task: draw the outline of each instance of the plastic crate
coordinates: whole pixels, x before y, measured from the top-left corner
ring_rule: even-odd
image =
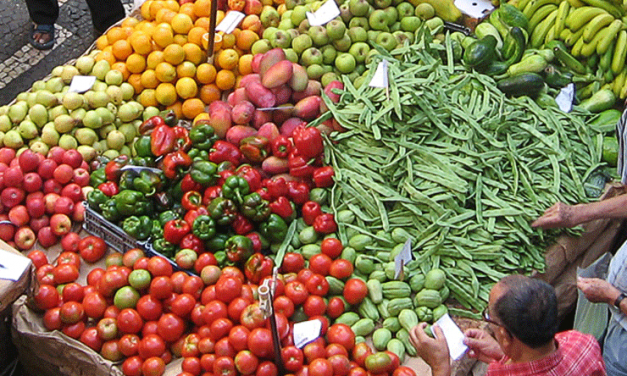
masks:
[[[101,215],[91,208],[89,206],[87,202],[84,202],[85,209],[85,216],[83,224],[83,229],[90,233],[103,239],[106,244],[118,252],[123,253],[134,248],[140,248],[147,251],[146,243],[135,239],[126,233],[123,229],[107,220]]]

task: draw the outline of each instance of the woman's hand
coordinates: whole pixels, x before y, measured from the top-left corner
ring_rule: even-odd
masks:
[[[568,205],[561,202],[558,202],[546,210],[543,215],[534,221],[531,225],[533,227],[539,227],[545,229],[568,227],[573,227],[580,224],[576,222],[574,212],[575,211],[574,206]]]

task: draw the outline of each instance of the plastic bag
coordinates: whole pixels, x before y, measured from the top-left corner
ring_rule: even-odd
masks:
[[[573,326],[575,330],[592,335],[599,341],[603,338],[607,325],[609,317],[609,310],[607,304],[603,303],[593,303],[587,300],[584,294],[578,289],[578,297]],[[577,268],[577,276],[587,278],[596,278],[605,279],[607,274],[608,267],[612,256],[608,251],[585,269]]]

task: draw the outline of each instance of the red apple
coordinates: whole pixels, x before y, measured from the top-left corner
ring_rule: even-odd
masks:
[[[43,200],[44,194],[42,191],[36,191],[38,192],[32,192],[27,194],[26,197],[26,201],[39,198]]]
[[[70,165],[71,167],[75,169],[80,167],[83,160],[82,155],[75,149],[69,149],[64,152],[62,159],[62,163]]]
[[[9,167],[15,167],[19,166],[19,162],[17,158],[14,159],[10,161],[12,162],[9,163]]]
[[[8,164],[3,163],[5,162],[0,162],[0,172],[4,172],[5,170],[9,168]]]
[[[72,220],[78,222],[83,222],[84,220],[85,208],[83,204],[83,202],[78,202],[74,205],[74,209],[72,215]]]
[[[29,149],[23,151],[18,158],[19,165],[24,172],[29,172],[37,170],[40,160],[38,154]]]
[[[37,197],[29,199],[27,198],[26,202],[26,206],[28,214],[33,218],[39,218],[45,214],[45,203],[43,197]]]
[[[87,162],[83,160],[83,161],[80,166],[79,168],[85,169],[86,171],[90,171],[90,167],[88,163]]]
[[[44,200],[46,211],[47,214],[51,215],[55,213],[54,209],[56,202],[59,198],[60,196],[56,193],[49,193],[44,196]]]
[[[73,176],[73,169],[70,165],[64,164],[60,164],[54,171],[53,175],[55,180],[59,183],[63,185],[66,184],[71,181],[71,180]]]
[[[61,245],[64,251],[77,253],[80,240],[81,240],[80,235],[74,232],[68,232],[61,240]]]
[[[65,153],[65,149],[62,148],[58,146],[53,146],[49,151],[47,157],[49,159],[53,159],[58,165],[62,164],[63,156]]]
[[[72,224],[70,219],[67,215],[58,213],[51,216],[50,222],[50,226],[54,234],[58,236],[63,236],[71,231]]]
[[[62,190],[63,185],[53,179],[49,179],[44,182],[43,189],[44,193],[53,193],[60,194]]]
[[[71,183],[62,188],[61,195],[61,196],[69,198],[75,203],[83,200],[84,199],[82,190],[80,185],[76,183]],[[87,178],[89,179],[89,175],[86,173],[87,174]]]
[[[26,206],[22,205],[17,205],[10,209],[8,216],[10,221],[16,226],[19,227],[26,225],[30,220],[28,212]]]
[[[20,187],[24,178],[22,170],[18,165],[14,167],[9,167],[4,173],[4,182],[5,186],[10,187]]]
[[[89,173],[86,169],[82,168],[76,168],[78,169],[74,169],[72,181],[77,184],[81,187],[87,186],[89,183]]]
[[[39,218],[31,218],[30,222],[29,223],[30,228],[35,232],[37,232],[42,228],[48,226],[49,226],[50,222],[48,215],[44,215]]]
[[[5,163],[3,164],[9,165],[12,160],[15,159],[16,153],[14,149],[6,147],[2,147],[1,149],[0,147],[0,162]]]
[[[24,191],[18,188],[12,187],[4,189],[0,195],[0,200],[3,206],[7,208],[11,208],[21,203],[25,196]]]
[[[24,226],[25,227],[21,227],[16,231],[14,239],[16,245],[19,249],[24,250],[30,249],[34,244],[36,240],[36,236],[32,229],[28,227]]]
[[[60,214],[71,215],[74,209],[74,202],[69,197],[61,196],[56,200],[54,207],[54,213]]]
[[[6,242],[13,240],[15,232],[15,228],[12,224],[6,223],[2,223],[4,224],[0,224],[0,239],[1,239]],[[8,215],[4,214],[0,214],[0,221],[9,221]],[[0,150],[0,155],[1,153],[1,148]]]
[[[58,239],[57,238],[57,237],[53,232],[50,226],[46,226],[39,229],[37,234],[37,238],[42,247],[46,248],[50,247],[56,243]]]
[[[37,170],[38,174],[43,178],[41,179],[49,179],[53,178],[53,174],[58,165],[53,159],[45,159],[40,163],[38,168]]]
[[[41,178],[37,173],[33,172],[28,172],[26,175],[25,173],[22,184],[25,191],[30,193],[33,192],[40,191],[42,187],[43,183]]]

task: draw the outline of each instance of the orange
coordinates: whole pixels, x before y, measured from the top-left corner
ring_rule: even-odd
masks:
[[[245,54],[240,57],[238,64],[238,71],[241,76],[247,75],[252,73],[252,65],[253,55],[251,54]]]
[[[177,118],[181,118],[183,117],[182,108],[182,103],[179,101],[177,101],[171,105],[166,106],[166,110],[173,110]]]
[[[150,0],[148,0],[143,3],[140,8],[140,13],[143,19],[146,20],[152,20],[150,13],[150,9],[152,1]]]
[[[178,2],[174,0],[166,0],[165,3],[165,7],[177,13],[180,8],[180,6]]]
[[[129,27],[134,28],[140,21],[137,19],[133,17],[126,17],[121,24],[122,27]]]
[[[150,19],[156,19],[156,16],[159,10],[165,8],[165,3],[161,1],[152,1],[149,11],[150,13]]]
[[[204,85],[200,88],[199,97],[205,104],[209,104],[221,98],[221,92],[217,85],[213,84]]]
[[[262,25],[258,15],[252,14],[247,16],[242,20],[241,26],[242,30],[250,30],[258,34],[261,29]]]
[[[189,120],[193,119],[200,114],[204,112],[205,109],[205,105],[200,98],[191,98],[185,100],[182,105],[182,113],[185,118]]]
[[[116,64],[116,59],[112,52],[111,47],[112,46],[108,46],[97,55],[96,54],[95,60],[98,61],[103,60],[107,61],[112,66],[115,62]]]
[[[217,73],[215,82],[219,89],[224,90],[228,90],[233,88],[235,84],[235,79],[236,81],[235,74],[230,70],[222,69]]]
[[[156,26],[153,22],[146,21],[144,20],[139,23],[135,28],[135,29],[143,32],[149,35],[151,35],[154,30]]]
[[[111,68],[112,70],[116,70],[122,73],[124,81],[128,79],[131,74],[126,65],[125,62],[117,62],[113,64],[112,63]]]
[[[133,86],[135,94],[136,93],[140,93],[144,88],[144,87],[141,82],[141,74],[137,73],[132,73],[129,77],[127,81],[131,86]]]
[[[181,5],[179,9],[179,13],[188,15],[191,19],[193,24],[197,17],[194,12],[194,3],[186,3],[182,5]]]
[[[157,101],[160,104],[167,106],[172,104],[176,102],[177,98],[177,93],[174,85],[170,83],[160,83],[155,90],[155,96]]]
[[[202,38],[207,32],[207,30],[203,28],[198,26],[195,26],[189,31],[188,36],[188,41],[189,43],[193,43],[199,46],[203,45],[202,44]]]
[[[196,17],[209,17],[210,15],[211,4],[211,0],[197,0],[194,4],[193,10]]]
[[[240,31],[239,35],[238,35],[236,44],[238,48],[242,50],[249,51],[252,45],[255,41],[259,40],[259,37],[255,31],[245,29],[245,30]]]
[[[195,77],[196,71],[197,70],[196,65],[191,62],[187,61],[184,61],[176,67],[177,74],[177,78],[186,77]]]
[[[155,69],[158,64],[165,61],[163,51],[153,51],[148,55],[147,60],[147,68],[154,69]]]
[[[135,52],[142,55],[148,55],[152,50],[152,40],[148,34],[140,30],[136,30],[129,39],[130,44]]]
[[[216,20],[216,25],[219,25],[222,20],[223,20],[226,15],[226,13],[224,11],[220,10],[217,11]]]
[[[131,36],[134,30],[134,27],[126,26],[127,27],[122,27],[122,29],[125,33],[126,35],[126,39]]]
[[[157,79],[161,82],[173,82],[176,78],[176,69],[170,64],[166,62],[161,62],[156,66],[155,71]]]
[[[232,34],[225,34],[223,35],[222,36],[222,48],[225,49],[231,48],[235,45],[236,41],[236,37]]]
[[[108,43],[111,45],[115,43],[115,42],[119,40],[126,39],[127,36],[125,31],[120,27],[116,26],[117,27],[113,27],[107,31],[105,35],[107,36]]]
[[[217,62],[220,68],[230,70],[234,69],[237,65],[239,58],[239,56],[235,50],[231,49],[224,49],[219,52],[217,58]]]
[[[193,26],[193,22],[190,16],[186,14],[178,13],[172,18],[171,22],[172,28],[175,33],[182,34],[187,34],[191,30]]]
[[[112,46],[112,53],[119,61],[123,61],[134,52],[131,45],[126,39],[122,39],[115,42]]]
[[[153,31],[152,37],[155,43],[162,48],[164,48],[173,43],[174,39],[174,36],[171,28],[168,24],[162,23]]]
[[[173,65],[177,65],[181,63],[185,60],[185,51],[183,47],[177,44],[171,44],[166,47],[163,51],[165,61]]]
[[[189,77],[183,77],[178,79],[175,86],[178,96],[183,99],[187,99],[195,97],[197,93],[197,85],[194,79]]]
[[[148,69],[141,73],[141,84],[146,88],[152,89],[156,88],[159,84],[160,82],[157,77],[155,71],[151,69]]]
[[[203,28],[205,31],[206,32],[208,31],[210,23],[210,19],[207,17],[200,17],[195,21],[194,26]]]
[[[185,54],[185,60],[189,61],[196,65],[200,64],[204,61],[206,61],[206,55],[198,45],[191,43],[186,43],[183,47]]]
[[[200,84],[209,84],[214,82],[216,75],[216,69],[212,64],[204,63],[197,67],[196,72],[196,78]]]
[[[158,101],[156,100],[155,91],[154,89],[145,89],[137,96],[137,101],[145,107],[151,106],[155,106],[155,107],[159,105]]]
[[[174,43],[179,45],[182,46],[187,43],[187,35],[181,34],[178,34],[174,35]]]
[[[146,67],[146,59],[141,55],[136,53],[132,53],[126,60],[126,66],[128,70],[132,73],[140,73],[144,71]]]
[[[104,34],[97,38],[96,43],[96,47],[97,49],[102,51],[105,47],[109,45],[108,41],[107,36]]]
[[[159,23],[165,22],[170,23],[173,18],[177,15],[177,13],[167,8],[163,8],[158,11],[156,16],[155,21]]]

